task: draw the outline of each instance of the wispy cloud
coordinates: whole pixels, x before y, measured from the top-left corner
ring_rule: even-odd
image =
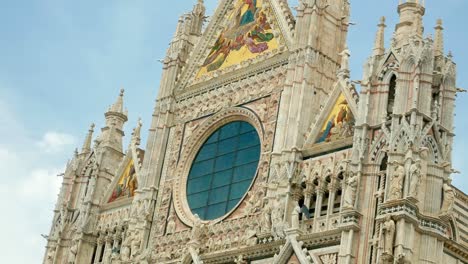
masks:
[[[56,153],[61,152],[67,147],[73,145],[75,145],[75,138],[71,135],[68,134],[51,131],[45,133],[41,141],[40,140],[37,144],[44,152],[49,153]]]

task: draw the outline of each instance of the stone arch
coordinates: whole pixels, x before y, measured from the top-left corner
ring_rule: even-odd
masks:
[[[387,142],[386,138],[382,135],[373,145],[371,148],[370,155],[370,161],[372,162],[376,162],[380,154],[387,144]]]
[[[411,139],[408,132],[404,129],[401,129],[397,137],[395,137],[391,145],[392,151],[405,151],[411,141]]]
[[[432,135],[426,135],[423,139],[421,143],[421,145],[428,148],[429,150],[429,158],[433,160],[435,164],[439,164],[441,152],[439,147],[436,141]]]

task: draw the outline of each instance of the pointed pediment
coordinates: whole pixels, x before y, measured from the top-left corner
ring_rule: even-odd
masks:
[[[309,130],[304,148],[305,150],[314,152],[324,152],[338,149],[351,145],[354,133],[355,117],[357,114],[357,107],[356,102],[352,97],[346,87],[340,81],[336,83],[335,87],[328,100],[315,122]]]
[[[139,157],[134,157],[133,152],[129,149],[125,157],[119,166],[116,172],[116,176],[110,185],[104,198],[104,203],[108,204],[112,204],[117,203],[120,201],[130,200],[135,196],[135,192],[138,187],[138,174],[140,165],[144,155],[144,151],[139,149],[136,150],[136,155]]]
[[[320,133],[316,138],[315,143],[333,142],[333,141],[349,137],[352,137],[352,128],[355,122],[355,118],[345,97],[342,93],[340,95],[333,105],[324,122],[322,123]]]
[[[221,3],[201,39],[195,48],[189,61],[181,76],[179,88],[183,90],[186,86],[209,80],[220,75],[244,68],[258,62],[264,61],[281,53],[286,49],[292,38],[292,31],[288,22],[291,20],[283,9],[273,0],[228,0]]]
[[[221,32],[214,45],[210,50],[206,58],[196,76],[196,78],[233,66],[238,65],[247,60],[253,59],[262,54],[279,48],[278,38],[274,35],[271,18],[273,16],[271,9],[266,7],[265,0],[235,0],[233,3],[233,8],[226,14],[225,18],[228,22],[225,28]]]

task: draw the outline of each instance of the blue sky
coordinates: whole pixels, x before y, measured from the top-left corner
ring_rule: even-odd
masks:
[[[12,213],[7,217],[5,213],[0,220],[2,263],[37,263],[41,261],[45,242],[39,235],[48,232],[57,190],[61,180],[54,175],[62,172],[75,147],[80,147],[89,125],[94,121],[101,128],[104,120],[103,114],[109,105],[113,103],[121,86],[126,89],[125,103],[131,116],[125,130],[129,134],[138,117],[142,117],[147,129],[150,120],[161,74],[161,65],[157,60],[163,58],[174,31],[179,15],[190,10],[195,0],[158,1],[152,0],[106,0],[100,1],[82,0],[78,1],[62,0],[3,0],[0,12],[0,161],[1,180],[0,191],[3,198],[0,204],[0,211]],[[360,79],[365,58],[370,54],[377,24],[380,16],[387,16],[387,43],[397,20],[396,7],[398,0],[352,0],[352,21],[358,23],[349,30],[349,45],[351,52],[352,79]],[[468,4],[466,0],[427,0],[427,13],[425,19],[426,33],[432,33],[437,18],[444,18],[446,51],[451,50],[458,65],[458,87],[468,87],[468,53],[464,50],[468,40],[464,19]],[[468,120],[464,115],[468,109],[468,94],[459,96],[456,123],[456,134],[454,160],[455,168],[468,173],[466,162],[468,144],[466,135]],[[468,192],[468,183],[462,175],[455,175],[454,182],[462,189]],[[211,14],[218,0],[205,0]]]

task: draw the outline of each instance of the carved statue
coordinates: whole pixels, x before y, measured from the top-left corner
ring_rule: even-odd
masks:
[[[346,181],[346,187],[344,197],[344,208],[354,208],[357,192],[358,182],[357,175],[351,172],[350,171],[349,177]]]
[[[398,164],[395,169],[392,179],[390,183],[389,198],[389,200],[401,199],[402,197],[404,178],[405,180],[405,168],[400,164]]]
[[[411,180],[410,185],[410,191],[409,193],[411,197],[418,197],[419,191],[420,186],[422,181],[421,166],[420,161],[418,161],[410,166],[410,176]]]
[[[195,220],[192,229],[192,234],[191,232],[192,238],[192,240],[196,241],[200,239],[201,238],[203,234],[204,224],[203,224],[201,219],[200,218],[196,213],[195,215]]]
[[[297,206],[292,210],[291,217],[291,228],[294,229],[299,229],[300,224],[299,219],[299,215],[301,211],[301,208],[298,206]]]
[[[130,246],[132,238],[132,233],[130,233],[127,237],[122,244],[121,251],[121,260],[124,261],[128,261],[130,258]]]
[[[176,229],[176,224],[174,214],[172,214],[168,217],[167,222],[168,220],[167,228],[167,232],[166,232],[167,234],[171,234],[175,233]]]
[[[70,264],[74,264],[76,259],[76,257],[78,250],[78,240],[76,239],[74,239],[72,243],[68,257],[67,263]]]
[[[261,222],[262,230],[266,230],[270,231],[272,226],[272,208],[269,201],[267,203],[262,212],[262,218]]]
[[[344,47],[346,48],[339,54],[341,57],[341,70],[344,71],[349,71],[349,61],[351,54],[350,49],[349,51],[348,47]]]
[[[396,226],[395,228],[395,223],[392,219],[391,216],[387,216],[384,223],[383,224],[382,228],[381,247],[382,249],[384,254],[389,255],[393,255],[394,240],[395,236],[395,232]]]
[[[442,213],[448,213],[452,211],[455,201],[455,192],[451,186],[446,183],[443,185],[444,197],[442,207]]]
[[[133,234],[131,242],[131,254],[132,258],[140,254],[141,243],[141,239],[138,231],[135,231]]]

